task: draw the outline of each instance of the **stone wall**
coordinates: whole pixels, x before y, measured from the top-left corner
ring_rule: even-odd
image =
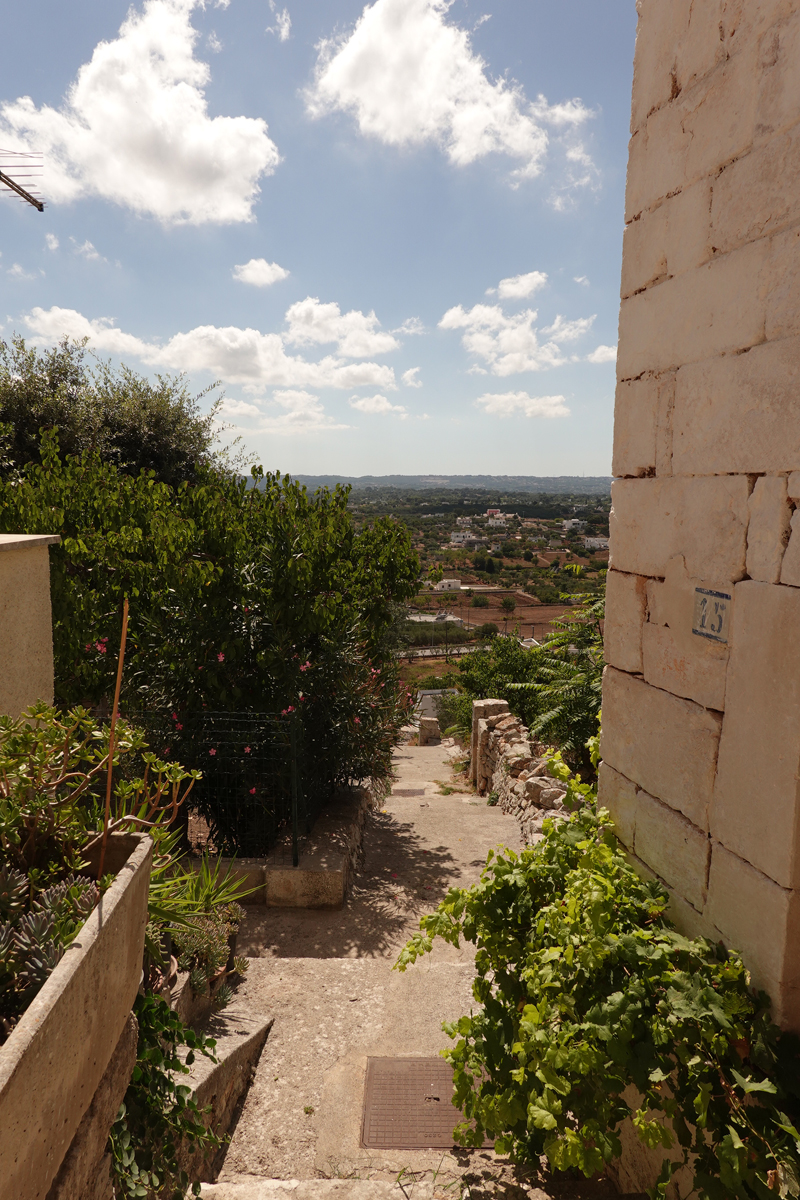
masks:
[[[54,677],[49,565],[49,545],[60,542],[59,535],[34,535],[0,534],[0,713],[16,717],[27,707],[38,700],[53,702]]]
[[[755,982],[770,992],[779,1023],[800,1030],[800,307],[800,0],[639,0],[626,206],[613,466],[614,476],[607,614],[600,802],[613,812],[621,837],[637,859],[667,883],[674,916],[681,929],[707,934],[741,950]]]
[[[529,732],[520,719],[510,713],[507,702],[493,699],[473,702],[471,776],[480,795],[495,795],[495,801],[503,811],[516,817],[520,825],[523,844],[531,845],[540,839],[543,821],[564,811],[563,800],[565,789],[559,781],[549,776],[543,753],[545,748],[530,737]]]

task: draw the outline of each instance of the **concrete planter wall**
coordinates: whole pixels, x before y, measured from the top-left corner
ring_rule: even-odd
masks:
[[[0,1196],[22,1200],[44,1200],[122,1034],[140,983],[153,841],[142,835],[115,835],[110,839],[104,871],[118,875],[7,1041],[0,1049]]]

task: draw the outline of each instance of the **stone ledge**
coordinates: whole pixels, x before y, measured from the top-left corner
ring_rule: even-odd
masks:
[[[50,535],[44,534],[35,535],[31,534],[16,534],[0,533],[0,552],[7,550],[20,550],[45,545],[60,544],[61,540],[60,535],[54,534]]]
[[[303,837],[298,866],[292,866],[291,834],[286,834],[266,857],[223,860],[223,866],[232,865],[234,875],[256,890],[243,900],[245,904],[263,904],[269,907],[285,907],[338,909],[343,906],[363,854],[362,843],[366,814],[376,804],[371,786],[363,786],[340,792],[325,808],[308,835]]]

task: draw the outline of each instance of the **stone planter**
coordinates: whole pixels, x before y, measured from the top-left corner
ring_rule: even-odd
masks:
[[[110,838],[104,871],[117,876],[0,1051],[0,1196],[19,1200],[44,1200],[118,1043],[140,983],[153,841],[143,835],[119,835]]]

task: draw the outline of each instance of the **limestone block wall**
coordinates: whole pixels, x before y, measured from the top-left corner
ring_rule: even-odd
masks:
[[[632,854],[668,885],[678,926],[721,939],[742,951],[755,982],[771,993],[779,1022],[800,1030],[800,329],[800,0],[639,0],[622,276],[607,617],[600,792]]]
[[[51,604],[50,600],[49,545],[60,542],[58,535],[34,535],[0,534],[0,713],[16,717],[26,707],[40,699],[52,704],[54,683]]]

